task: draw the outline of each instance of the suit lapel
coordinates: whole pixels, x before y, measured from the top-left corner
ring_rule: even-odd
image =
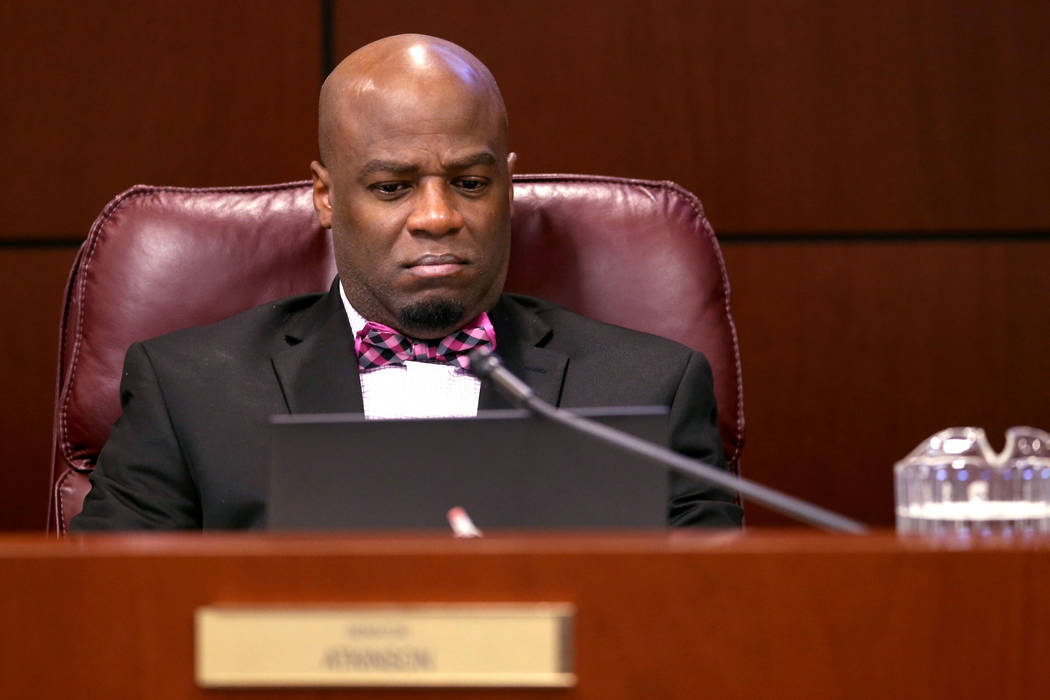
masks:
[[[566,355],[543,347],[553,332],[549,325],[539,317],[504,295],[489,314],[496,332],[497,344],[496,350],[508,370],[527,383],[540,398],[555,405],[559,403],[562,386],[568,362]],[[479,399],[479,410],[486,410],[513,407],[487,381],[482,387]]]
[[[282,346],[271,358],[289,413],[363,413],[363,403],[351,329],[337,287],[337,278],[328,294],[308,309],[290,320],[287,326]]]
[[[336,286],[337,278],[328,294],[308,309],[291,319],[287,325],[282,345],[272,356],[272,363],[290,413],[363,413],[363,403],[351,329]],[[504,295],[490,313],[497,337],[497,351],[507,368],[531,387],[542,400],[558,405],[568,361],[567,355],[543,347],[553,332],[547,322]],[[486,382],[482,387],[479,399],[479,411],[514,407]]]

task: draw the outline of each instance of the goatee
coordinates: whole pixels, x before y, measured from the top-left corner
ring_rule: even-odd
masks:
[[[465,308],[461,303],[445,299],[436,299],[423,301],[402,308],[399,312],[399,321],[400,327],[410,334],[439,332],[462,325]]]

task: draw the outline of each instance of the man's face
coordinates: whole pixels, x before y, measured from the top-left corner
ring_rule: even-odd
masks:
[[[336,262],[348,299],[363,316],[419,338],[442,337],[493,306],[503,288],[509,258],[513,155],[507,156],[502,116],[487,95],[472,94],[470,90],[433,86],[423,94],[416,88],[392,91],[372,90],[357,98],[339,124],[338,136],[325,166],[314,162],[315,203],[322,225],[332,227]]]

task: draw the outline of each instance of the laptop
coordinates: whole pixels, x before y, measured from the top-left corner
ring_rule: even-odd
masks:
[[[669,476],[667,470],[557,424],[518,410],[480,411],[476,418],[444,419],[366,420],[361,414],[308,414],[272,416],[269,428],[272,440],[267,509],[268,529],[282,531],[375,530],[449,530],[446,513],[455,506],[463,507],[479,529],[653,529],[666,527]],[[667,407],[624,407],[577,410],[580,414],[661,445],[668,444]]]

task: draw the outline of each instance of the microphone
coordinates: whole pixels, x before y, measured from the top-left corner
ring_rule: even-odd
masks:
[[[499,357],[486,348],[476,348],[468,354],[470,370],[482,380],[491,382],[502,394],[516,405],[545,418],[613,445],[647,460],[712,485],[735,491],[743,497],[802,522],[831,531],[859,534],[868,532],[867,527],[861,523],[797,498],[762,485],[700,461],[688,458],[671,450],[549,404],[536,396],[530,387],[504,367]]]

